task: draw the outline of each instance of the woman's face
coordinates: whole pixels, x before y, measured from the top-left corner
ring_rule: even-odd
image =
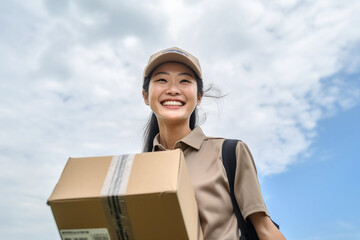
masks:
[[[150,106],[150,107],[157,117],[159,123],[164,122],[189,121],[190,117],[196,106],[200,104],[202,96],[198,96],[196,79],[192,70],[185,65],[173,62],[169,62],[161,65],[154,70],[150,80],[148,92],[146,93],[143,89],[143,95],[145,103]]]

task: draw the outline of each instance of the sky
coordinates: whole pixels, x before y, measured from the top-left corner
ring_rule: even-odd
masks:
[[[201,64],[205,86],[213,85],[226,96],[217,100],[205,98],[200,107],[202,129],[207,135],[241,139],[248,144],[254,156],[264,197],[271,216],[279,225],[286,238],[296,240],[317,240],[360,239],[360,187],[359,167],[360,71],[360,2],[355,0],[338,1],[334,0],[303,1],[295,0],[253,0],[231,1],[210,0],[104,1],[84,0],[40,1],[0,0],[0,223],[1,239],[60,239],[50,208],[46,203],[69,157],[102,156],[141,152],[143,129],[150,113],[141,96],[142,73],[150,55],[167,47],[178,46],[197,56]]]

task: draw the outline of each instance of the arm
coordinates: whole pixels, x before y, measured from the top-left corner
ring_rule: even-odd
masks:
[[[280,231],[276,227],[268,216],[263,212],[258,212],[250,215],[249,217],[255,229],[260,240],[285,240],[285,238]]]
[[[271,220],[267,211],[262,195],[257,176],[256,167],[251,152],[245,143],[239,142],[236,149],[237,162],[235,180],[235,196],[244,219],[249,217],[253,225],[260,240],[285,240],[285,238]]]

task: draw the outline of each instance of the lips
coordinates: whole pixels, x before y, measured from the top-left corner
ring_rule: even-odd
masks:
[[[184,104],[183,102],[176,100],[166,100],[161,103],[163,106],[183,106]]]

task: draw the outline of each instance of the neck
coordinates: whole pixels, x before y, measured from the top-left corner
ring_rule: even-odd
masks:
[[[174,149],[176,142],[188,135],[191,131],[190,127],[189,126],[189,122],[187,121],[181,124],[178,123],[174,124],[170,124],[168,123],[166,124],[159,121],[160,143],[162,145],[167,149]]]

